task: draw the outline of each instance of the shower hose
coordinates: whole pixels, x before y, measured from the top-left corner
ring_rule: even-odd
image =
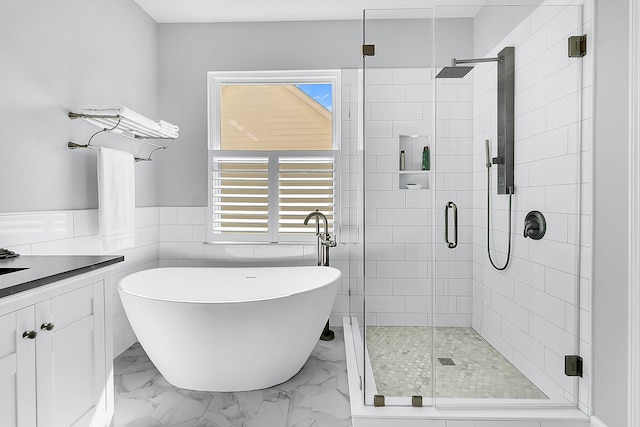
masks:
[[[490,216],[491,212],[490,205],[491,182],[490,169],[490,166],[487,167],[487,252],[490,263],[495,269],[501,271],[506,269],[510,261],[511,249],[511,243],[512,239],[511,232],[512,203],[513,187],[508,187],[509,197],[509,204],[508,227],[508,249],[506,261],[502,267],[497,266],[492,259],[490,248]]]

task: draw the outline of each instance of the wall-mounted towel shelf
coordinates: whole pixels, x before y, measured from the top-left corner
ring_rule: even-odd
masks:
[[[179,127],[161,120],[155,121],[139,114],[123,106],[117,106],[84,106],[80,108],[80,112],[68,112],[69,119],[82,119],[102,129],[90,136],[87,144],[78,144],[74,142],[67,142],[68,149],[85,148],[99,149],[98,146],[91,145],[92,139],[98,134],[104,132],[113,133],[134,139],[153,148],[146,157],[135,157],[135,161],[150,161],[154,151],[169,148],[178,136]]]

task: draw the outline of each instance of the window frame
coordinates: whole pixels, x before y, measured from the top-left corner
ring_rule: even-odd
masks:
[[[251,71],[207,72],[208,111],[208,199],[207,222],[207,241],[213,243],[313,243],[316,239],[315,235],[279,233],[277,216],[273,219],[273,208],[279,206],[279,202],[270,199],[269,208],[269,225],[272,227],[268,233],[215,233],[213,225],[214,177],[214,156],[243,157],[264,157],[275,158],[276,165],[279,158],[312,156],[317,157],[333,157],[334,172],[333,225],[333,233],[338,237],[340,226],[340,156],[341,134],[341,70],[298,70],[272,71]],[[311,83],[330,83],[332,88],[332,150],[221,150],[220,101],[221,87],[226,84],[308,84]],[[269,167],[269,196],[278,195],[279,170]],[[273,166],[273,159],[269,162]]]

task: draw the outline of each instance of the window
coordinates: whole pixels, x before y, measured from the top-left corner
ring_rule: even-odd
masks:
[[[338,222],[338,153],[340,130],[340,71],[287,71],[283,72],[258,72],[208,73],[209,91],[209,241],[261,241],[265,242],[308,241],[315,239],[315,226],[304,226],[303,221],[307,214],[317,209],[328,218],[331,233],[335,233]]]

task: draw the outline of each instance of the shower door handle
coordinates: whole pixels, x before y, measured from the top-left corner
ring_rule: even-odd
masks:
[[[448,248],[453,249],[457,247],[458,241],[458,216],[457,207],[454,202],[449,201],[445,208],[445,240],[447,244]],[[453,241],[449,241],[449,211],[452,207],[453,211],[453,222],[454,220],[453,229],[454,227]]]

